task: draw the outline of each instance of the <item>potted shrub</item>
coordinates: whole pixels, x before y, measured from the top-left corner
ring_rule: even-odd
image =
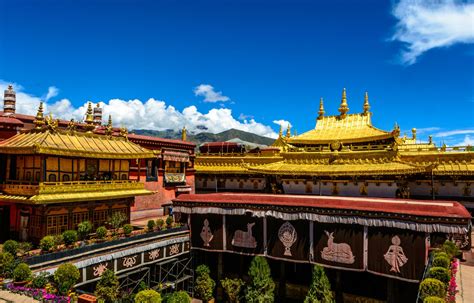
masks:
[[[239,303],[240,301],[240,295],[242,288],[244,284],[243,280],[239,279],[240,278],[232,279],[226,278],[220,281],[223,288],[225,292],[226,293],[230,303]]]
[[[152,232],[154,229],[155,225],[155,221],[153,220],[149,220],[147,223],[147,228],[148,232]]]
[[[0,280],[3,280],[3,278],[10,278],[12,275],[15,263],[15,259],[12,254],[11,254],[7,252],[4,252],[0,253],[0,273],[1,277]]]
[[[156,225],[158,229],[158,230],[162,229],[164,224],[164,220],[160,218],[156,220]]]
[[[196,277],[194,290],[196,297],[206,302],[214,302],[213,293],[215,286],[215,282],[210,276],[210,271],[207,265],[202,264],[197,267],[196,270],[197,277]]]
[[[78,237],[77,232],[74,230],[67,230],[62,233],[62,235],[64,243],[66,246],[70,246],[76,242]]]
[[[426,297],[433,296],[443,298],[446,296],[446,285],[442,282],[436,279],[432,278],[427,278],[421,282],[419,287],[420,293],[420,298],[424,300]]]
[[[49,284],[50,274],[46,272],[42,272],[35,276],[34,276],[31,283],[33,288],[42,289],[40,288],[45,288],[46,284]]]
[[[52,249],[55,245],[55,240],[53,236],[47,235],[49,236],[44,236],[40,241],[40,245],[41,251],[46,253],[52,250]]]
[[[445,284],[447,287],[451,278],[451,274],[449,270],[447,268],[441,267],[432,267],[429,269],[428,276],[430,278],[434,278],[439,280]]]
[[[449,268],[450,264],[450,259],[444,256],[439,255],[441,256],[436,256],[433,261],[432,266],[434,267],[438,267]]]
[[[191,303],[191,299],[187,292],[183,291],[178,291],[168,295],[164,298],[164,302],[169,303]]]
[[[103,226],[101,226],[97,228],[96,233],[97,238],[99,241],[103,241],[105,238],[107,234],[107,229]]]
[[[446,300],[445,299],[433,296],[428,296],[430,297],[426,297],[423,301],[423,303],[446,303]]]
[[[171,228],[173,223],[173,221],[174,221],[172,216],[168,216],[166,219],[166,224],[168,228]]]
[[[80,277],[80,273],[76,266],[70,263],[66,263],[60,265],[54,274],[54,280],[58,288],[58,292],[62,295],[66,295],[72,288],[76,284]]]
[[[77,232],[81,240],[85,240],[92,230],[92,223],[89,221],[84,221],[78,224]]]
[[[161,303],[161,295],[157,292],[154,290],[148,289],[140,291],[136,294],[134,301],[136,303]]]
[[[319,265],[314,265],[311,284],[307,295],[305,299],[304,303],[331,302],[334,302],[333,294],[331,290],[331,286],[328,278],[326,275],[323,267]]]
[[[123,229],[124,235],[128,237],[129,236],[130,236],[133,230],[133,226],[130,224],[125,224],[123,227]]]
[[[128,220],[128,217],[122,212],[115,212],[108,218],[108,222],[113,228],[113,234],[116,235],[117,231],[122,225],[122,224]]]
[[[19,243],[17,252],[22,256],[28,253],[32,248],[32,244],[28,242],[23,242]]]
[[[60,233],[59,235],[54,235],[53,238],[54,236],[54,240],[56,248],[57,249],[61,249],[63,248],[64,240],[63,242],[63,237]]]
[[[15,268],[13,271],[13,275],[14,283],[15,286],[22,286],[26,284],[31,277],[31,271],[29,267],[26,263],[19,263]]]
[[[251,262],[248,274],[250,278],[250,281],[245,296],[246,302],[252,303],[265,302],[274,302],[274,294],[275,284],[271,277],[270,268],[267,261],[264,257],[260,256],[255,256]]]
[[[18,242],[14,240],[8,240],[4,242],[3,247],[3,252],[7,252],[9,253],[16,258],[19,246]]]
[[[119,282],[117,277],[112,270],[107,269],[102,275],[96,286],[95,293],[96,297],[101,300],[105,303],[113,303],[118,301],[119,291]]]

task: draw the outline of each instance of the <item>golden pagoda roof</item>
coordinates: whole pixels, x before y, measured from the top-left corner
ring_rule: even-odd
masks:
[[[325,154],[297,153],[283,153],[284,161],[262,165],[258,167],[251,167],[248,171],[270,174],[285,175],[336,176],[352,176],[375,175],[394,175],[418,173],[425,172],[427,167],[419,166],[398,159],[395,152],[382,151],[376,152],[351,152],[344,155],[340,153],[335,156],[329,153]]]
[[[288,144],[325,144],[337,141],[344,143],[351,143],[364,142],[391,138],[395,137],[394,133],[381,130],[371,125],[371,113],[361,114],[348,114],[343,117],[339,115],[335,116],[327,116],[319,117],[317,120],[315,129],[309,131],[300,135],[287,139]]]
[[[0,142],[0,153],[9,154],[40,154],[87,158],[118,159],[154,158],[153,152],[129,141],[125,138],[121,137],[112,137],[88,133],[72,132],[74,131],[50,130],[42,129],[18,134],[6,140]]]

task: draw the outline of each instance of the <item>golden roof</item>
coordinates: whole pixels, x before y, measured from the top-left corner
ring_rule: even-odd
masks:
[[[277,161],[281,161],[283,158],[276,156],[266,157],[258,156],[254,157],[250,156],[235,157],[225,156],[198,156],[195,161],[195,168],[198,173],[226,174],[246,174],[253,173],[249,171],[249,167],[255,167],[269,163]]]
[[[354,143],[385,139],[395,137],[393,133],[381,130],[372,126],[370,114],[348,114],[343,117],[339,115],[335,116],[323,116],[318,118],[314,129],[300,135],[287,139],[288,144],[325,144],[336,141],[343,143]]]
[[[59,130],[52,131],[50,130],[43,130],[39,131],[34,131],[18,134],[4,141],[0,142],[0,153],[9,154],[37,154],[54,155],[87,158],[118,159],[154,158],[153,152],[129,141],[125,138],[119,137],[112,137],[88,133],[70,132]]]
[[[354,157],[346,158],[342,157],[338,158],[330,157],[313,157],[287,158],[283,161],[250,168],[249,171],[261,173],[283,175],[299,175],[322,176],[356,176],[379,175],[394,175],[420,173],[426,171],[425,167],[413,165],[409,163],[400,160],[395,157],[390,157],[389,155],[372,157],[368,156],[358,158]]]

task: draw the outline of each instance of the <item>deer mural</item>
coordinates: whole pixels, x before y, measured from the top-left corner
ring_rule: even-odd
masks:
[[[235,231],[231,244],[234,246],[246,248],[256,248],[257,244],[256,239],[253,237],[252,232],[252,227],[256,224],[254,223],[248,223],[247,226],[247,231],[237,230]]]
[[[340,263],[351,264],[355,262],[355,258],[353,254],[350,246],[346,243],[334,243],[334,232],[329,233],[327,230],[325,233],[328,237],[327,246],[322,249],[321,254],[322,259],[329,261]]]

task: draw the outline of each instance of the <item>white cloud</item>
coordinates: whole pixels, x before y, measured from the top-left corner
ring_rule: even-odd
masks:
[[[44,99],[46,100],[44,101],[47,101],[52,98],[57,96],[59,92],[59,90],[58,88],[54,86],[50,86],[48,89],[48,91]]]
[[[197,107],[193,105],[185,108],[181,111],[177,110],[174,106],[167,104],[163,101],[150,98],[146,102],[136,99],[130,100],[112,99],[107,102],[100,102],[103,109],[103,120],[106,121],[111,113],[114,126],[124,126],[130,129],[143,129],[162,130],[169,129],[180,130],[184,125],[191,132],[198,133],[203,131],[217,133],[233,128],[269,137],[275,138],[278,136],[271,127],[263,124],[252,119],[245,119],[241,122],[232,115],[232,110],[227,108],[213,108],[206,113],[202,113],[198,111]],[[63,99],[53,103],[44,102],[44,110],[46,114],[53,113],[54,117],[68,120],[73,118],[77,121],[83,121],[87,106],[87,102],[76,108],[68,99]],[[14,85],[17,92],[17,113],[32,115],[36,114],[41,98],[25,93],[21,87]],[[8,84],[0,79],[0,88],[2,91],[6,88]]]
[[[282,127],[283,128],[287,128],[289,124],[290,128],[292,125],[289,121],[281,119],[279,120],[274,120],[273,123],[278,125]]]
[[[412,64],[416,62],[418,56],[431,49],[442,47],[447,47],[457,43],[474,43],[474,3],[470,2],[463,2],[459,0],[400,0],[394,7],[392,13],[398,20],[392,40],[397,40],[405,44],[405,48],[401,54],[401,61],[405,64]]]
[[[436,137],[447,137],[459,135],[468,134],[474,134],[474,129],[459,129],[455,130],[452,130],[435,133],[433,136]]]
[[[205,102],[215,103],[216,102],[225,102],[230,100],[230,98],[226,96],[223,95],[221,91],[216,92],[213,86],[208,84],[201,84],[194,89],[194,94],[197,96],[203,96]]]
[[[466,135],[464,138],[464,140],[456,144],[456,146],[474,146],[474,138],[470,137],[472,136]]]

